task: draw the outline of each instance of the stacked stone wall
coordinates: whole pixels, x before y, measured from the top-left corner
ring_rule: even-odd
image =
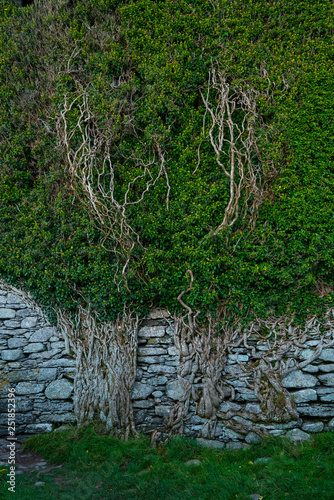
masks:
[[[56,328],[52,327],[43,313],[25,294],[8,286],[0,285],[0,357],[1,369],[0,381],[1,385],[0,404],[0,435],[8,435],[8,405],[7,396],[9,388],[15,389],[16,410],[15,414],[16,434],[43,432],[50,432],[55,425],[66,423],[74,420],[72,399],[75,362],[66,352],[65,343]]]
[[[334,348],[324,348],[319,357],[302,369],[291,371],[282,381],[282,386],[288,390],[296,407],[299,416],[297,420],[281,423],[267,421],[262,412],[260,403],[251,387],[252,381],[242,367],[257,360],[259,352],[265,353],[268,349],[266,342],[253,338],[248,339],[248,347],[237,347],[229,354],[222,376],[228,378],[228,383],[223,389],[225,396],[219,407],[219,412],[235,414],[230,418],[252,428],[252,423],[245,416],[250,413],[259,415],[258,428],[265,428],[271,436],[279,436],[286,435],[296,441],[307,439],[313,433],[334,430]],[[133,394],[133,402],[136,428],[150,435],[155,429],[167,434],[166,424],[172,408],[183,396],[187,377],[183,378],[178,375],[178,368],[180,364],[180,354],[173,341],[175,331],[172,317],[159,317],[159,313],[155,312],[144,322],[138,332],[138,364],[137,377]],[[201,443],[208,446],[235,449],[244,447],[251,443],[259,442],[261,438],[256,432],[241,433],[231,429],[227,422],[218,418],[213,440],[206,435],[208,420],[196,415],[196,402],[191,400],[184,428],[184,435],[197,439]],[[286,352],[286,358],[296,364],[312,356],[319,342],[319,338],[304,343],[304,347],[296,358],[295,351]],[[194,382],[194,386],[199,392],[203,387],[203,379],[200,372]]]

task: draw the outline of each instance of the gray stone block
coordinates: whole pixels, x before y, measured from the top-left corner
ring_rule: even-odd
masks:
[[[34,403],[34,411],[39,413],[40,414],[47,412],[56,413],[65,413],[72,412],[73,408],[73,404],[72,402],[64,401],[50,400],[46,399],[41,401],[37,402]]]
[[[323,349],[321,355],[320,353],[319,359],[325,361],[330,362],[334,362],[334,349],[329,348],[327,349]]]
[[[138,351],[138,355],[141,356],[157,356],[168,353],[166,349],[151,347],[149,348],[139,348]]]
[[[132,405],[134,409],[138,408],[140,409],[147,408],[151,408],[155,406],[155,402],[153,401],[143,400],[139,400],[141,401],[134,401],[132,404]]]
[[[237,411],[241,410],[242,407],[238,404],[228,401],[224,401],[224,402],[220,404],[219,409],[220,412],[225,413],[229,411]]]
[[[312,387],[316,386],[318,382],[316,377],[310,374],[305,373],[300,370],[291,371],[287,376],[283,378],[282,383],[283,387],[288,388],[305,388]]]
[[[292,443],[297,444],[304,442],[310,439],[310,435],[307,433],[306,433],[299,429],[293,429],[289,431],[285,435]]]
[[[171,374],[175,374],[176,372],[176,368],[174,367],[162,365],[151,365],[148,370],[150,374],[151,373],[155,373],[162,374],[166,373]]]
[[[27,425],[25,432],[28,433],[36,434],[39,433],[47,433],[52,432],[52,424],[46,423],[38,423],[36,424],[31,424]]]
[[[328,364],[324,364],[318,365],[318,368],[320,371],[328,373],[329,372],[334,372],[334,363],[330,363]]]
[[[311,364],[309,365],[305,366],[307,367],[302,368],[303,371],[310,373],[317,373],[319,370],[318,366],[316,366]]]
[[[145,399],[152,394],[152,393],[155,389],[155,387],[151,385],[138,382],[135,382],[133,389],[132,398],[133,399],[137,400],[141,399]]]
[[[5,308],[0,308],[0,319],[11,319],[15,317],[16,315],[15,311],[13,309]]]
[[[249,357],[248,355],[236,353],[237,354],[234,354],[228,355],[228,359],[232,361],[236,361],[237,360],[240,362],[245,362],[249,361]]]
[[[302,403],[310,401],[316,401],[317,399],[317,392],[313,389],[305,389],[290,394],[292,398],[295,403]]]
[[[34,353],[39,352],[45,349],[45,346],[41,343],[40,342],[32,343],[28,342],[30,343],[24,347],[23,350],[24,353]]]
[[[334,417],[334,405],[326,404],[328,405],[322,404],[324,405],[309,405],[305,406],[297,405],[298,412],[303,416],[307,416],[316,418],[327,417]]]
[[[319,375],[319,379],[323,385],[330,386],[334,386],[334,373],[330,373],[323,375]]]
[[[315,433],[322,432],[324,428],[324,423],[322,422],[304,422],[302,426],[302,430],[306,432]]]
[[[33,328],[37,325],[38,319],[36,316],[27,316],[29,317],[25,317],[21,322],[21,328],[26,328],[28,329]]]
[[[2,360],[7,361],[14,361],[23,357],[23,351],[20,349],[17,349],[13,350],[4,350],[1,352],[1,356]]]
[[[13,337],[13,338],[8,339],[8,348],[11,349],[22,347],[23,347],[27,345],[27,340],[23,337],[16,337],[18,338]]]
[[[25,305],[20,297],[12,293],[8,293],[7,296],[7,304],[22,304],[23,307],[25,307]]]
[[[158,326],[154,326],[152,327],[144,327],[140,329],[138,333],[138,337],[145,338],[159,337],[163,337],[165,335],[166,327]]]
[[[45,342],[49,340],[52,336],[56,334],[56,329],[53,327],[45,327],[40,329],[33,333],[29,339],[30,342]]]
[[[4,325],[8,328],[12,328],[10,329],[16,328],[20,328],[21,321],[10,320],[6,320],[5,322],[4,320]]]
[[[16,389],[16,394],[19,395],[26,395],[35,394],[39,393],[43,391],[45,386],[44,384],[37,384],[29,382],[21,382],[17,384]]]
[[[48,399],[67,399],[71,396],[73,389],[73,384],[71,383],[65,379],[60,379],[52,382],[46,387],[45,394]]]
[[[155,410],[156,415],[166,418],[168,418],[171,408],[170,406],[157,406],[156,405]]]
[[[37,379],[37,371],[33,369],[23,370],[25,369],[21,370],[17,370],[9,372],[9,378],[11,383],[17,383],[23,381],[33,381]]]
[[[38,381],[51,381],[56,379],[57,373],[57,368],[40,368],[38,371]]]
[[[250,431],[246,436],[245,439],[246,443],[251,444],[259,444],[261,441],[261,437],[257,434],[254,432]]]
[[[75,367],[75,365],[76,361],[73,359],[69,359],[63,358],[61,359],[44,361],[42,364],[42,367],[46,368],[57,367]]]
[[[216,449],[224,449],[225,447],[225,443],[217,440],[212,440],[201,438],[196,438],[197,443],[201,446],[203,446],[207,448]]]
[[[172,381],[167,384],[166,389],[166,396],[174,400],[179,400],[183,397],[184,397],[186,393],[186,389],[187,381],[181,378]]]
[[[146,356],[141,356],[137,358],[137,361],[138,365],[145,364],[158,364],[161,362],[161,358],[158,356],[150,356],[144,357]]]

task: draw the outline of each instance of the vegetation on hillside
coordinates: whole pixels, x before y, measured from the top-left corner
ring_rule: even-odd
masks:
[[[153,306],[164,306],[175,312],[182,308],[176,297],[188,287],[187,269],[194,274],[193,286],[184,299],[194,310],[211,311],[222,310],[230,321],[245,321],[270,314],[296,314],[297,319],[323,310],[333,299],[334,240],[333,3],[329,0],[269,0],[156,1],[148,0],[36,0],[34,4],[20,9],[7,0],[0,0],[0,276],[10,282],[32,292],[51,314],[53,306],[73,311],[90,303],[103,319],[114,319],[127,306],[142,314]]]

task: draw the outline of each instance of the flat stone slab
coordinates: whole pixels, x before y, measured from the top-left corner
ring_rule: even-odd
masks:
[[[155,387],[151,385],[138,382],[135,382],[133,389],[132,398],[136,400],[143,400],[150,396],[155,389]]]
[[[289,431],[284,435],[289,439],[289,440],[295,444],[298,444],[306,441],[310,439],[310,435],[307,433],[299,429],[294,429]]]
[[[7,308],[0,308],[0,319],[11,319],[15,317],[16,315],[15,310]]]
[[[71,396],[73,389],[73,384],[68,381],[69,380],[64,379],[60,379],[58,380],[52,381],[47,387],[45,391],[45,394],[48,399],[67,399]]]
[[[283,378],[282,383],[283,387],[288,388],[305,388],[312,387],[316,386],[318,382],[316,377],[310,374],[304,372],[300,370],[291,371],[287,376]]]

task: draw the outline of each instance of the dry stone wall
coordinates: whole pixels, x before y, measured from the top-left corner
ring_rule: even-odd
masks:
[[[74,420],[72,396],[75,362],[66,352],[65,343],[56,329],[49,324],[44,314],[26,295],[15,289],[0,283],[0,356],[1,370],[0,381],[1,385],[0,402],[0,435],[8,435],[8,407],[7,400],[8,388],[15,388],[16,410],[15,420],[17,434],[43,432],[50,432],[55,425],[66,423]]]
[[[73,407],[75,370],[75,362],[59,331],[49,323],[42,310],[22,292],[0,281],[0,360],[1,364],[0,423],[0,435],[7,435],[7,396],[8,388],[15,388],[16,400],[16,434],[43,432],[49,432],[57,426],[75,420]],[[234,348],[227,358],[222,375],[222,386],[223,396],[218,409],[219,415],[229,415],[228,419],[218,418],[213,422],[198,415],[198,401],[191,399],[184,423],[183,434],[196,439],[206,446],[235,449],[260,441],[261,430],[273,436],[286,435],[296,442],[308,439],[311,434],[334,429],[334,347],[325,347],[316,359],[302,368],[294,370],[282,379],[281,384],[290,394],[298,416],[291,421],[275,422],[268,420],[252,387],[252,378],[245,368],[268,350],[267,344],[253,336],[247,339],[247,345]],[[134,415],[137,430],[150,434],[155,431],[160,431],[162,436],[169,435],[168,421],[172,408],[184,399],[188,376],[180,377],[181,357],[174,341],[175,329],[173,318],[165,311],[153,311],[141,324],[138,331],[137,375],[132,396]],[[286,352],[286,358],[296,364],[312,357],[320,339],[314,339],[304,342],[302,350]],[[197,373],[193,383],[194,391],[200,394],[203,389],[203,374]],[[241,424],[243,432],[238,431],[235,424]],[[248,420],[250,414],[256,417],[253,421]]]
[[[185,435],[197,439],[199,443],[211,447],[235,449],[245,447],[249,444],[259,442],[261,432],[254,432],[254,422],[247,420],[247,414],[258,415],[258,420],[255,424],[255,429],[267,431],[268,435],[279,436],[286,435],[293,441],[298,442],[308,439],[312,433],[334,430],[334,348],[324,348],[319,357],[302,369],[292,371],[282,379],[282,386],[288,390],[296,407],[299,417],[293,421],[279,423],[268,421],[264,415],[255,393],[250,387],[252,380],[242,368],[258,359],[254,354],[265,353],[268,348],[265,342],[250,337],[247,347],[238,347],[229,355],[222,376],[228,378],[228,383],[223,388],[225,396],[219,407],[219,413],[232,415],[229,421],[217,419],[213,438],[208,439],[207,431],[209,420],[196,415],[197,403],[191,400],[183,431]],[[163,435],[167,435],[166,424],[172,408],[185,395],[185,385],[188,377],[180,377],[177,370],[180,365],[180,354],[173,341],[174,335],[174,325],[171,317],[159,317],[159,313],[154,312],[150,319],[144,322],[138,333],[138,369],[133,395],[133,403],[136,428],[148,434],[159,429]],[[305,348],[300,351],[296,360],[294,350],[285,354],[296,364],[312,356],[318,344],[318,339],[305,342]],[[203,390],[203,379],[199,373],[193,386],[199,391]],[[242,423],[244,428],[249,427],[249,432],[236,432],[231,424]]]

